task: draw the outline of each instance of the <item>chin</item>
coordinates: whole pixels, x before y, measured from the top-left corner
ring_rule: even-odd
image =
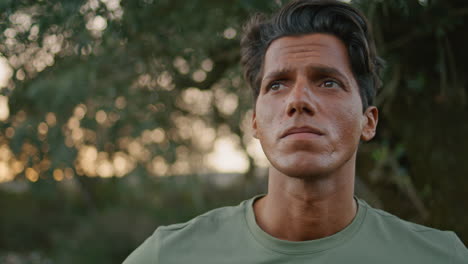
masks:
[[[331,170],[329,170],[325,168],[316,168],[318,167],[313,168],[307,167],[309,168],[274,168],[279,171],[286,176],[293,178],[302,179],[307,179],[311,180],[316,179],[321,179],[326,178],[328,174],[329,175],[331,174]]]
[[[288,158],[284,158],[277,160],[269,160],[274,169],[285,175],[293,178],[308,179],[315,179],[325,177],[334,171],[340,166],[334,166],[335,162],[329,157],[292,157]]]

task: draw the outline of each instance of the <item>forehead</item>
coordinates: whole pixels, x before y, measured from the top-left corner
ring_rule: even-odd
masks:
[[[267,50],[265,55],[263,75],[264,76],[273,71],[293,70],[301,66],[324,66],[330,68],[334,68],[349,78],[352,78],[352,71],[347,50],[343,42],[333,35],[318,33],[304,35],[282,37],[273,41]]]

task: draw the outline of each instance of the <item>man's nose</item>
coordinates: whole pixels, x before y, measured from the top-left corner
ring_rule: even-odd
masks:
[[[290,117],[296,114],[306,114],[311,115],[315,114],[315,105],[313,97],[312,92],[309,85],[305,83],[299,83],[295,86],[294,86],[288,98],[287,113]]]

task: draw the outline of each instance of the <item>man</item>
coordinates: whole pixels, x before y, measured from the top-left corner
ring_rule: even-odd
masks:
[[[242,42],[242,59],[246,79],[254,91],[255,105],[252,123],[254,133],[270,162],[268,194],[245,201],[238,206],[217,209],[184,223],[159,228],[123,263],[384,263],[468,263],[468,251],[453,232],[440,231],[404,221],[383,211],[372,208],[363,201],[354,197],[354,187],[356,156],[359,143],[374,138],[379,113],[373,102],[377,89],[380,85],[378,74],[382,64],[376,53],[366,20],[357,10],[346,4],[337,1],[317,0],[300,0],[291,2],[270,18],[255,16],[246,27]]]

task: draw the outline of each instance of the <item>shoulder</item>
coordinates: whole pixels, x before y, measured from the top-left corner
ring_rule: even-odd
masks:
[[[367,213],[364,230],[367,232],[376,234],[374,237],[379,240],[379,243],[386,243],[392,248],[404,251],[410,251],[414,254],[418,252],[436,259],[440,258],[445,260],[452,259],[452,263],[464,263],[468,257],[468,251],[453,231],[444,231],[418,224],[407,221],[382,210],[373,208],[361,200],[359,204],[367,208]]]
[[[197,241],[204,241],[204,245],[210,242],[219,243],[220,238],[226,238],[231,233],[236,231],[239,227],[243,225],[245,205],[248,201],[244,201],[240,205],[223,207],[215,209],[194,218],[186,222],[158,227],[155,232],[126,259],[124,264],[143,263],[158,263],[158,259],[161,259],[161,252],[166,256],[174,251],[192,250],[198,244]]]
[[[362,203],[367,209],[368,214],[368,218],[372,223],[381,227],[390,229],[394,231],[402,231],[406,233],[413,234],[419,234],[423,236],[434,236],[439,237],[443,239],[448,237],[451,232],[447,231],[443,231],[433,228],[411,222],[402,219],[388,212],[378,209],[374,208],[370,206],[367,203],[363,202]]]
[[[214,209],[196,217],[186,222],[182,223],[174,224],[166,226],[162,226],[158,228],[160,232],[167,236],[167,235],[176,234],[182,232],[186,232],[191,230],[196,231],[208,227],[211,229],[215,228],[219,228],[233,221],[238,221],[240,217],[244,214],[244,204],[247,202],[245,201],[239,205],[235,206],[228,206]]]
[[[160,239],[160,233],[158,229],[148,238],[135,250],[126,258],[123,264],[143,264],[158,263],[157,258],[158,258],[161,246]]]
[[[157,232],[160,232],[160,239],[164,241],[164,245],[170,248],[182,246],[186,243],[187,245],[191,244],[196,240],[203,239],[207,243],[211,240],[219,241],[219,237],[227,236],[235,230],[240,228],[245,220],[244,214],[246,200],[239,205],[223,207],[212,210],[204,214],[198,216],[192,219],[188,222],[159,227]]]

